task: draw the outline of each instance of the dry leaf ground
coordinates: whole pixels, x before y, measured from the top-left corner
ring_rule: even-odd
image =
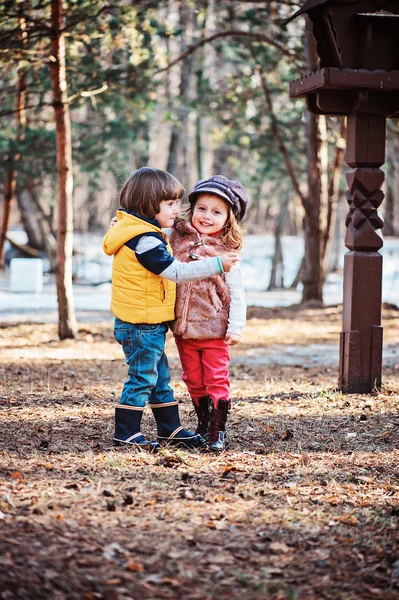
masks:
[[[156,600],[167,599],[204,600],[340,600],[397,599],[399,595],[398,493],[399,473],[399,359],[385,369],[383,390],[369,395],[343,395],[336,390],[337,367],[325,366],[322,354],[309,364],[302,357],[309,344],[337,344],[340,328],[340,309],[251,309],[243,342],[235,350],[231,372],[234,406],[229,423],[231,450],[219,456],[167,448],[152,456],[139,450],[112,448],[113,413],[126,373],[120,349],[113,340],[111,321],[81,325],[78,340],[59,342],[55,324],[0,325],[0,555],[0,599]],[[168,339],[168,352],[183,422],[194,425],[173,342]],[[385,341],[394,352],[399,339],[399,311],[384,309]],[[297,363],[282,367],[282,345],[297,345]],[[281,348],[270,365],[253,359],[267,354],[269,348]],[[154,436],[152,415],[145,413],[144,431]]]

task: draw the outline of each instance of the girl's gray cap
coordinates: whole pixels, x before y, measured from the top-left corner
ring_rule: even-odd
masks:
[[[249,200],[242,185],[239,181],[232,181],[221,175],[215,175],[208,179],[202,180],[196,183],[193,189],[188,196],[189,203],[194,203],[199,194],[204,193],[211,193],[218,196],[227,202],[232,208],[238,222],[239,222],[244,218],[247,208]]]

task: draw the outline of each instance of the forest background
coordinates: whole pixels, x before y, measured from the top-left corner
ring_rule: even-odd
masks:
[[[346,183],[342,174],[346,132],[344,119],[308,114],[303,99],[289,99],[289,81],[319,66],[309,23],[299,20],[285,26],[284,22],[301,4],[291,0],[253,2],[224,0],[107,2],[96,0],[73,0],[63,4],[60,0],[0,1],[1,100],[0,167],[0,193],[4,198],[0,236],[2,264],[8,227],[21,223],[27,234],[29,247],[47,255],[57,278],[61,337],[73,337],[76,330],[71,295],[73,232],[103,232],[116,205],[117,190],[132,170],[147,164],[171,171],[189,190],[197,180],[217,173],[242,181],[252,200],[245,226],[247,233],[274,233],[275,249],[269,289],[283,285],[281,234],[305,234],[304,260],[296,278],[287,285],[303,284],[303,301],[322,302],[322,289],[327,271],[337,268],[339,249],[343,245]],[[382,208],[385,218],[384,235],[399,234],[398,153],[398,126],[395,120],[388,125],[386,196]]]

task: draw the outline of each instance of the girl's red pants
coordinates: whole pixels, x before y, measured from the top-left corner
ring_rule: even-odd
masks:
[[[230,347],[225,343],[224,339],[214,339],[200,340],[184,339],[179,336],[175,336],[176,343],[180,357],[183,370],[182,380],[186,383],[190,395],[193,401],[198,405],[198,399],[203,396],[209,395],[213,401],[216,409],[219,400],[229,400],[230,394],[230,385],[228,377],[228,367],[230,360]]]

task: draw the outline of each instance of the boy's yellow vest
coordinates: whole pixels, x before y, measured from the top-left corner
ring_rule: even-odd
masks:
[[[156,232],[162,236],[167,243],[168,250],[172,253],[168,238],[161,229],[150,223],[123,211],[117,211],[118,222],[107,233],[103,241],[103,250],[108,255],[113,255],[111,311],[117,318],[130,323],[140,323],[155,324],[173,320],[176,294],[176,284],[153,273],[142,266],[137,259],[135,252],[124,244],[136,236],[149,232]]]

